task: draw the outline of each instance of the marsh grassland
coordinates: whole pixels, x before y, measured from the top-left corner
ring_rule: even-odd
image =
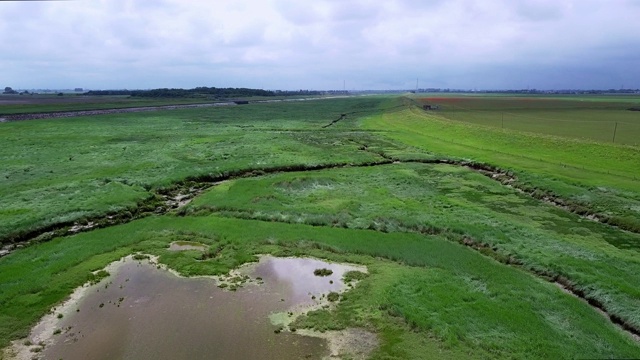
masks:
[[[332,295],[333,305],[300,315],[288,326],[293,332],[362,329],[377,335],[377,348],[367,355],[373,359],[472,358],[640,358],[640,147],[640,113],[621,109],[639,102],[638,98],[559,98],[453,97],[440,99],[439,110],[423,111],[422,104],[435,102],[434,97],[366,96],[328,99],[2,123],[0,157],[0,242],[12,252],[0,258],[0,347],[25,338],[38,320],[82,285],[109,275],[96,272],[115,260],[134,253],[156,255],[160,263],[184,276],[222,275],[265,254],[284,257],[312,257],[367,266],[368,272],[348,275],[359,282],[343,294]],[[628,123],[615,143],[589,129],[592,123]],[[487,120],[502,112],[513,114],[504,128]],[[576,127],[553,127],[549,119],[568,119]],[[198,249],[171,250],[178,244],[198,244]]]

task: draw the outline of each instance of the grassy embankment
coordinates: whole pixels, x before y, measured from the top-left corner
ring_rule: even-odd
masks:
[[[608,143],[614,142],[614,131],[616,144],[640,146],[640,112],[628,109],[640,107],[640,95],[618,96],[582,96],[578,97],[558,96],[554,97],[532,96],[484,96],[454,95],[444,96],[437,94],[421,94],[417,99],[424,104],[439,105],[438,114],[449,119],[481,125],[572,138],[579,138]]]
[[[500,129],[446,119],[438,112],[425,112],[417,107],[396,113],[369,117],[363,123],[364,128],[381,131],[389,138],[430,152],[487,163],[516,173],[522,188],[537,191],[543,198],[545,192],[557,195],[577,205],[591,209],[610,218],[611,222],[640,232],[640,168],[640,152],[638,147],[531,133],[508,129]]]

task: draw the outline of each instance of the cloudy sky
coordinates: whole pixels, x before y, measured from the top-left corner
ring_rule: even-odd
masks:
[[[0,85],[16,88],[69,88],[80,87],[98,89],[214,86],[219,87],[249,87],[271,89],[342,89],[344,80],[347,89],[413,89],[419,77],[420,87],[475,89],[531,88],[546,89],[583,88],[640,88],[640,0],[228,0],[86,0],[64,1],[0,1]]]

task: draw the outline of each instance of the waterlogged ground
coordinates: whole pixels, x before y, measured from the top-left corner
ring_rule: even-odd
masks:
[[[202,251],[206,250],[207,246],[204,244],[199,243],[190,241],[175,241],[175,242],[170,243],[169,250],[173,251],[177,251],[194,250]]]
[[[44,359],[187,359],[191,358],[248,359],[317,359],[329,355],[327,339],[296,334],[271,321],[270,315],[294,316],[293,313],[326,306],[325,296],[332,291],[339,292],[347,288],[341,279],[345,271],[361,268],[305,258],[284,258],[262,257],[259,263],[242,268],[239,272],[250,276],[255,280],[234,291],[223,290],[213,278],[184,278],[147,261],[136,261],[129,258],[110,267],[111,276],[86,290],[86,295],[76,301],[68,302],[62,317],[37,327],[32,335],[32,342],[49,337],[48,343],[40,353]],[[315,269],[330,269],[333,274],[326,276],[314,276]]]

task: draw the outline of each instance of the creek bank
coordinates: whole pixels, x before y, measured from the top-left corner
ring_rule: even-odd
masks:
[[[13,234],[0,241],[4,245],[0,252],[0,257],[7,255],[12,251],[33,242],[47,241],[55,237],[70,235],[95,228],[101,228],[120,224],[151,215],[162,215],[181,208],[206,189],[225,181],[239,178],[256,177],[277,173],[315,171],[349,167],[366,167],[406,163],[443,164],[466,167],[529,196],[579,216],[584,219],[597,222],[631,232],[640,234],[640,227],[621,218],[598,213],[587,206],[561,197],[550,192],[521,183],[513,172],[501,169],[487,164],[470,161],[447,159],[413,159],[401,160],[387,155],[382,152],[373,152],[364,143],[360,150],[374,153],[382,158],[381,160],[357,164],[349,163],[340,163],[313,165],[305,165],[301,164],[231,171],[218,174],[212,174],[189,177],[168,187],[154,190],[147,199],[140,202],[135,207],[79,220],[48,225],[29,231]]]
[[[579,285],[573,282],[565,276],[552,271],[543,269],[526,266],[523,262],[513,256],[507,256],[500,253],[497,247],[492,247],[486,243],[479,242],[467,236],[463,236],[458,242],[463,245],[473,249],[506,265],[513,266],[523,270],[556,285],[567,293],[582,300],[608,319],[614,324],[627,333],[637,341],[640,341],[640,328],[618,315],[611,312],[602,301],[581,289]]]
[[[342,113],[338,118],[325,125],[321,126],[322,129],[325,129],[334,125],[340,121],[341,121],[346,119],[348,115],[353,115],[365,113],[369,112],[366,110],[360,110],[362,111],[354,111],[346,113]],[[382,112],[387,113],[398,111],[399,109],[403,109],[407,107],[406,106],[405,104],[401,104],[403,105],[398,105],[389,107],[387,108],[381,109]]]
[[[568,212],[579,216],[583,219],[597,222],[630,232],[640,234],[640,225],[626,221],[624,218],[617,216],[611,216],[597,212],[588,205],[564,198],[548,190],[541,189],[524,183],[520,181],[513,171],[501,169],[492,165],[470,161],[445,159],[437,160],[421,160],[409,160],[399,161],[405,163],[446,164],[456,166],[462,166],[479,173],[506,186],[510,187],[528,196],[559,208]]]
[[[327,128],[334,125],[335,124],[340,121],[344,119],[346,119],[345,118],[347,114],[342,113],[340,117],[330,122],[329,124],[322,126],[322,128]]]
[[[584,301],[600,313],[633,337],[636,341],[640,342],[640,329],[621,317],[608,311],[604,303],[592,296],[588,294],[566,277],[561,275],[555,275],[547,278],[549,280],[568,293]],[[540,276],[545,277],[545,273],[541,273]]]
[[[303,165],[297,164],[272,167],[229,171],[223,173],[202,175],[189,177],[184,180],[167,187],[151,190],[147,198],[139,202],[136,206],[105,214],[87,217],[81,220],[63,222],[40,227],[36,229],[12,234],[0,240],[0,244],[4,245],[5,255],[18,248],[34,243],[51,240],[56,237],[66,236],[85,231],[122,224],[152,215],[163,215],[180,208],[203,191],[224,181],[240,178],[255,177],[271,174],[289,172],[317,171],[327,169],[350,167],[368,167],[389,164],[393,162],[386,160],[374,161],[357,164],[349,163],[340,163],[309,165]]]
[[[379,340],[376,334],[363,329],[355,328],[348,328],[348,329],[337,331],[329,331],[321,332],[305,329],[298,330],[298,334],[306,336],[317,337],[324,339],[328,342],[329,348],[329,354],[328,358],[333,359],[342,359],[363,360],[368,359],[370,355],[379,345]]]
[[[574,201],[566,199],[548,190],[544,190],[524,183],[520,181],[513,171],[501,169],[501,168],[484,163],[472,161],[453,159],[406,159],[402,160],[388,155],[382,151],[374,151],[366,144],[360,144],[359,150],[374,154],[392,162],[394,164],[411,163],[434,164],[444,164],[454,166],[460,166],[479,173],[506,186],[514,189],[521,193],[579,216],[583,219],[597,222],[619,228],[626,231],[640,234],[640,225],[631,223],[620,217],[614,216],[609,216],[595,211],[587,205]]]

